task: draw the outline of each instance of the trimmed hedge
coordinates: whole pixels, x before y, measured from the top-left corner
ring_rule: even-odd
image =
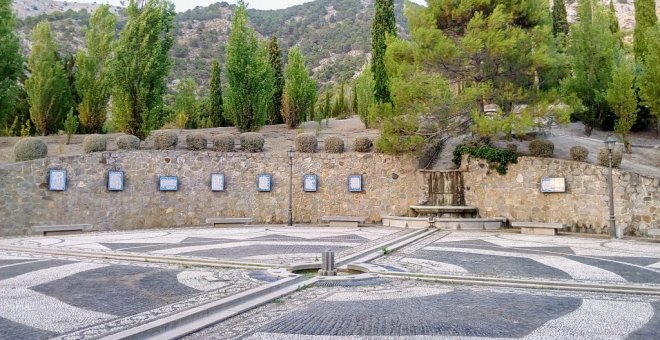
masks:
[[[213,138],[213,147],[215,151],[222,152],[234,152],[235,150],[235,144],[234,137],[230,135],[218,135]]]
[[[94,135],[89,135],[84,138],[83,143],[83,148],[85,153],[102,152],[107,150],[107,139],[105,135],[92,134]]]
[[[343,139],[337,136],[329,136],[325,138],[324,143],[324,148],[327,153],[343,153],[345,148],[345,144]]]
[[[598,164],[605,167],[609,167],[608,153],[608,149],[604,148],[599,150],[597,157]],[[623,156],[623,152],[619,149],[614,149],[612,152],[612,168],[618,168],[622,161]]]
[[[117,146],[119,150],[139,150],[140,148],[140,140],[138,137],[131,135],[123,135],[119,137],[118,137],[116,141]]]
[[[570,149],[570,156],[573,161],[584,162],[586,162],[589,152],[585,147],[579,146],[575,146]]]
[[[454,151],[452,161],[459,167],[461,164],[463,154],[469,154],[475,157],[484,159],[493,164],[498,173],[502,175],[506,174],[508,163],[517,164],[518,154],[510,150],[502,150],[489,145],[475,146],[469,146],[460,144],[456,146]]]
[[[296,136],[295,141],[296,152],[308,153],[312,153],[316,152],[316,150],[318,143],[316,135],[312,133],[301,133]]]
[[[554,143],[547,140],[537,139],[530,142],[529,147],[529,151],[531,156],[548,158],[554,156]]]
[[[262,152],[265,144],[265,140],[263,135],[259,133],[255,132],[247,132],[240,135],[240,140],[243,151],[255,153],[256,152]]]
[[[206,149],[207,145],[207,136],[201,133],[193,133],[186,136],[186,143],[188,150],[199,151],[197,150],[202,150]]]
[[[25,138],[19,140],[14,146],[15,161],[19,162],[23,161],[27,161],[36,159],[45,158],[48,152],[47,144],[40,139],[36,138]]]
[[[158,150],[171,150],[175,149],[178,143],[178,136],[176,132],[172,131],[160,131],[155,134],[154,141],[154,148]]]
[[[369,152],[373,145],[372,140],[366,137],[358,137],[354,139],[353,144],[353,150],[357,152],[361,152],[364,153]]]

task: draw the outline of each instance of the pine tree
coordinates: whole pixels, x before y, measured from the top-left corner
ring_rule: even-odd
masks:
[[[578,4],[578,22],[572,28],[568,52],[572,59],[572,70],[573,76],[565,80],[562,85],[567,98],[575,100],[571,103],[575,110],[575,114],[584,124],[586,134],[590,135],[593,128],[601,123],[609,109],[604,95],[609,85],[616,52],[617,40],[610,30],[607,10],[595,0],[580,0]]]
[[[629,136],[630,130],[635,123],[637,118],[636,112],[637,110],[637,97],[635,92],[634,83],[635,70],[632,62],[628,61],[622,51],[621,51],[616,64],[613,70],[611,83],[606,93],[606,99],[614,113],[618,118],[615,127],[615,131],[621,135],[627,152],[631,151]]]
[[[218,59],[213,59],[211,66],[211,73],[209,89],[209,96],[207,104],[207,116],[211,118],[212,124],[215,127],[227,126],[228,124],[223,113],[223,99],[221,77],[221,67]]]
[[[282,96],[285,84],[281,54],[276,36],[272,36],[269,43],[269,61],[274,73],[274,91],[271,102],[269,103],[268,110],[268,118],[269,124],[280,124],[284,122],[281,112],[282,110]]]
[[[61,127],[67,113],[71,108],[71,97],[63,65],[58,57],[56,46],[50,25],[47,21],[42,21],[32,30],[32,50],[28,59],[28,64],[31,74],[25,83],[30,109],[30,117],[40,134],[45,135],[56,130]]]
[[[114,52],[114,56],[111,68],[113,85],[112,96],[112,104],[113,122],[118,129],[126,133],[131,134],[143,139],[162,122],[164,109],[163,98],[167,88],[166,82],[172,63],[169,56],[169,52],[174,42],[174,5],[168,0],[157,0],[141,1],[131,0],[126,10],[128,19],[124,28],[120,34]]]
[[[305,59],[298,47],[294,47],[289,50],[288,58],[288,62],[285,69],[285,81],[286,105],[283,105],[282,114],[286,123],[288,128],[295,128],[305,119],[311,119],[313,116],[313,110],[317,95],[316,83],[310,76],[305,64]]]
[[[569,26],[567,18],[567,13],[564,0],[554,0],[553,3],[552,13],[553,31],[554,36],[558,36],[560,34],[568,35],[569,31]]]
[[[648,43],[646,39],[646,31],[652,27],[657,23],[656,6],[656,0],[635,0],[635,17],[636,23],[634,31],[634,48],[635,58],[639,64],[642,62],[646,56],[647,45]]]
[[[116,24],[116,16],[110,12],[108,5],[101,5],[90,18],[90,26],[85,35],[87,47],[86,51],[78,50],[76,57],[76,62],[78,70],[75,82],[75,87],[80,97],[80,102],[77,107],[81,124],[90,132],[99,133],[106,119],[108,102],[110,98],[111,85],[109,77],[109,66],[115,34]]]
[[[261,46],[256,33],[248,24],[247,8],[244,1],[240,0],[233,16],[230,33],[226,50],[226,69],[227,83],[224,100],[224,113],[226,118],[231,121],[241,132],[256,131],[266,123],[268,105],[272,98],[274,90],[274,78],[273,71],[268,60],[268,54],[265,46]]]
[[[0,0],[0,124],[6,125],[14,120],[14,111],[19,91],[18,78],[23,70],[23,58],[21,54],[21,45],[15,31],[16,21],[11,6],[12,0]]]
[[[393,0],[376,0],[374,4],[374,19],[372,25],[372,58],[371,65],[374,78],[374,97],[377,103],[391,103],[392,101],[389,86],[389,78],[385,66],[384,59],[387,48],[387,44],[386,40],[388,35],[395,37],[397,36],[394,9],[394,4]]]
[[[648,44],[646,52],[646,56],[642,65],[642,71],[638,83],[640,96],[643,102],[649,109],[651,114],[655,117],[657,138],[660,138],[660,24],[656,24],[655,26],[647,30],[645,38]]]

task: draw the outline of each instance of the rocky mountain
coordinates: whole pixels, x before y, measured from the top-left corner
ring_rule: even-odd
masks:
[[[249,10],[250,23],[263,38],[277,35],[286,60],[286,51],[292,46],[300,46],[315,77],[322,85],[350,79],[364,67],[370,57],[370,28],[373,15],[373,0],[317,0],[280,10]],[[217,58],[223,61],[225,44],[228,36],[231,17],[234,7],[225,1],[205,7],[199,7],[176,15],[176,43],[172,51],[174,62],[171,80],[193,77],[202,87],[208,82],[211,59]],[[14,7],[20,19],[20,33],[27,51],[29,47],[29,31],[41,20],[47,19],[53,26],[63,53],[73,53],[84,44],[84,29],[88,23],[90,14],[99,5],[49,0],[14,0]],[[622,30],[631,31],[634,26],[634,0],[614,0]],[[403,14],[403,0],[395,0],[396,13],[401,35],[407,35],[407,22]],[[567,0],[569,19],[574,20],[578,0]],[[120,15],[119,26],[123,26],[124,20],[121,8],[113,8]],[[656,0],[658,4],[657,9],[660,17],[660,0]],[[608,5],[610,0],[601,0]]]

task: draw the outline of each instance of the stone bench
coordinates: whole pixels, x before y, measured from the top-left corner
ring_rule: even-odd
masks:
[[[562,229],[566,226],[561,223],[553,223],[531,222],[511,222],[511,227],[517,227],[521,228],[521,234],[540,235],[557,235],[557,230]]]
[[[46,236],[56,234],[67,234],[80,233],[91,230],[92,226],[91,224],[73,224],[71,225],[60,225],[38,226],[32,226],[31,228],[33,232],[41,234],[42,236]]]
[[[424,216],[435,217],[476,217],[478,214],[478,208],[470,206],[410,206],[411,217],[416,217],[420,215]]]
[[[654,239],[659,236],[660,236],[660,229],[648,229],[647,234],[648,236],[653,238]]]
[[[219,226],[236,225],[244,225],[249,224],[253,222],[253,218],[207,218],[206,221],[207,224],[211,224],[215,227]]]
[[[320,219],[324,222],[329,222],[330,227],[357,227],[362,224],[366,221],[367,217],[360,217],[338,216],[324,216]]]

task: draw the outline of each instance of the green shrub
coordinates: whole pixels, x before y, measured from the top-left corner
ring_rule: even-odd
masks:
[[[372,140],[366,137],[358,137],[354,139],[353,144],[353,150],[357,152],[369,152],[373,145]]]
[[[604,148],[599,150],[597,157],[598,164],[605,167],[609,167],[608,154],[608,149]],[[623,156],[623,152],[617,148],[612,151],[612,168],[618,168],[622,161]]]
[[[14,149],[15,161],[19,162],[43,158],[47,156],[48,149],[46,143],[41,140],[37,138],[22,138],[15,144]]]
[[[337,136],[329,136],[325,138],[324,143],[324,148],[327,153],[343,153],[345,148],[345,144],[343,139]]]
[[[295,141],[296,151],[304,153],[312,153],[316,152],[316,149],[318,144],[317,139],[315,134],[311,133],[301,133],[296,136]]]
[[[530,142],[529,147],[529,151],[531,156],[548,158],[554,156],[554,143],[547,140],[537,139]]]
[[[508,143],[506,147],[506,149],[513,152],[517,152],[518,147],[517,144],[513,143]]]
[[[243,151],[248,152],[259,152],[263,151],[264,143],[265,145],[265,140],[262,134],[255,132],[247,132],[240,135],[240,140]]]
[[[570,149],[570,155],[572,160],[580,162],[585,162],[587,159],[589,152],[585,147],[579,146],[575,146]]]
[[[131,135],[122,135],[117,138],[116,143],[119,150],[139,150],[140,148],[140,140],[138,137]]]
[[[230,135],[218,135],[220,136],[215,136],[213,139],[213,146],[215,151],[222,152],[234,152],[235,150],[235,144],[234,137]]]
[[[193,133],[186,136],[186,143],[188,150],[202,150],[206,149],[207,145],[207,136],[201,133]]]
[[[454,151],[452,161],[459,167],[461,164],[463,154],[469,154],[475,157],[484,159],[493,164],[498,173],[502,175],[506,174],[508,164],[512,163],[513,164],[517,163],[517,159],[518,155],[516,153],[509,150],[502,150],[489,145],[475,146],[469,146],[460,144],[456,146]]]
[[[176,132],[172,131],[160,131],[155,134],[154,139],[154,148],[157,150],[171,150],[175,149],[178,142],[178,136]]]
[[[85,153],[89,153],[106,151],[107,147],[107,139],[105,135],[93,134],[94,135],[89,135],[84,138],[83,143],[83,148]]]

